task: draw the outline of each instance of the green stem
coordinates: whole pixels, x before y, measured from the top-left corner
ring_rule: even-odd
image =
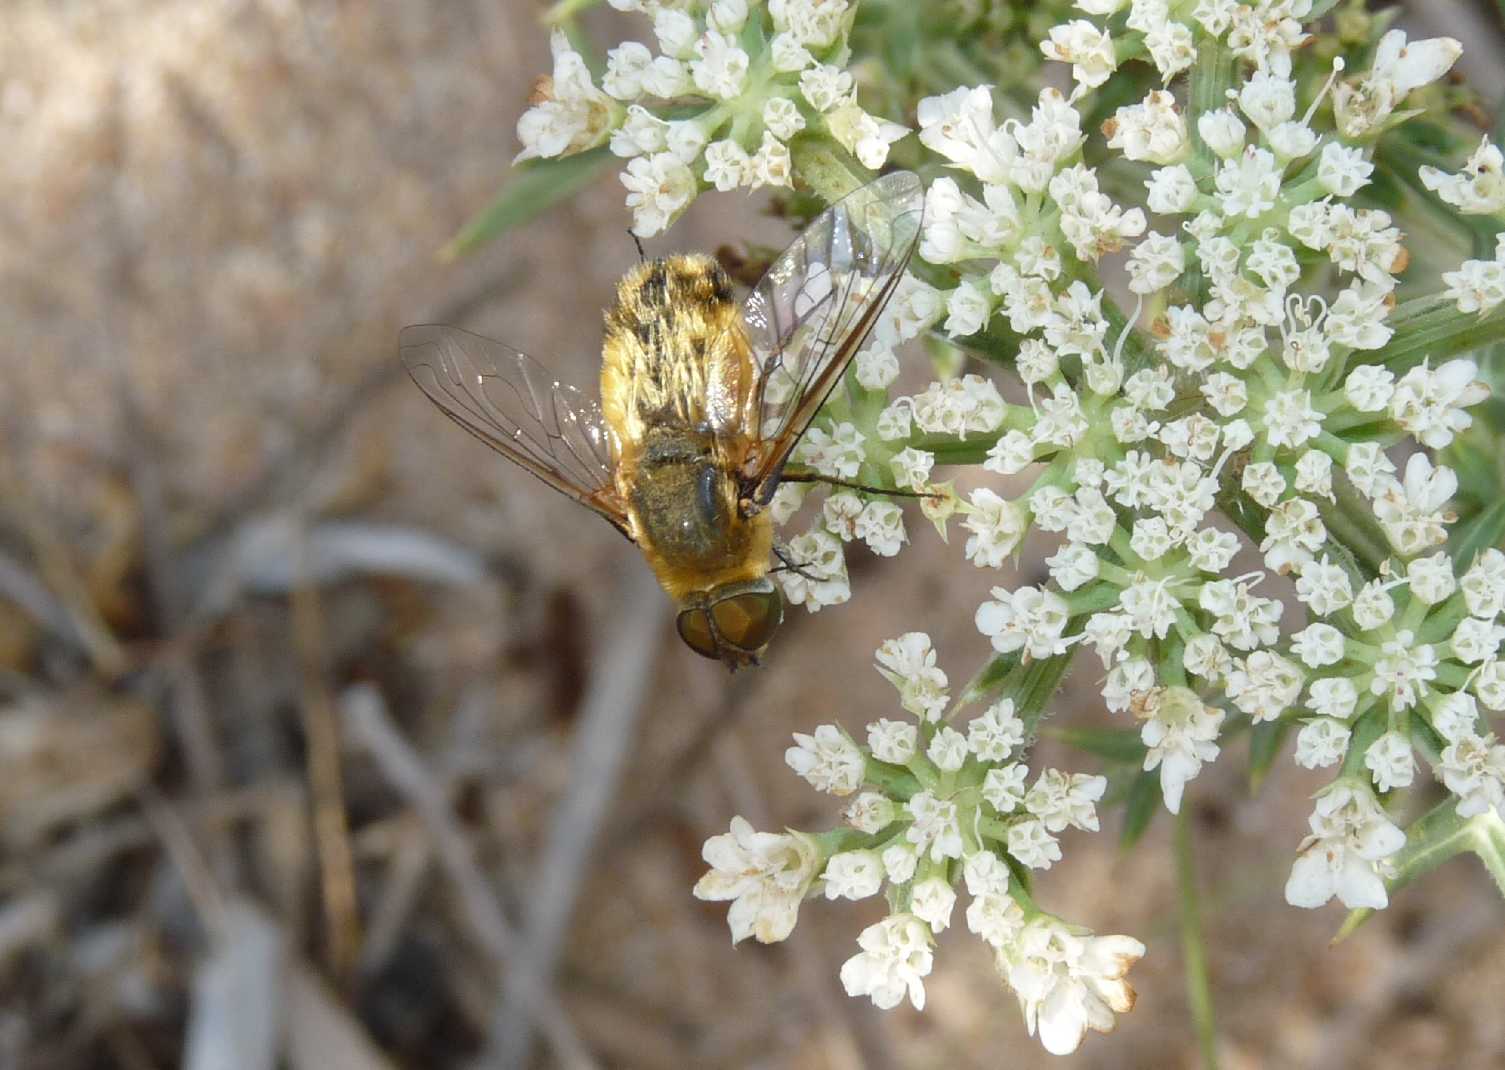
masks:
[[[973,435],[965,439],[950,435],[920,433],[913,436],[906,442],[900,444],[933,454],[937,465],[976,465],[985,462],[989,450],[998,442],[999,434]]]
[[[816,133],[797,135],[790,143],[792,171],[815,195],[828,204],[834,203],[873,179],[874,175],[848,154],[827,135]]]
[[[871,847],[877,840],[876,836],[861,833],[854,829],[845,827],[839,827],[819,833],[808,833],[804,834],[815,842],[823,858],[828,859],[833,855],[849,850]]]
[[[1494,881],[1501,895],[1505,897],[1505,826],[1497,812],[1492,810],[1471,820],[1470,826],[1474,835],[1473,851],[1481,859]]]
[[[599,5],[600,0],[560,0],[542,15],[542,20],[546,25],[553,26],[575,18],[586,11]]]
[[[998,818],[986,817],[980,817],[973,823],[973,827],[980,835],[1006,845],[1010,824]]]
[[[1190,806],[1184,803],[1178,815],[1176,830],[1176,854],[1181,917],[1181,932],[1185,965],[1188,1002],[1199,1039],[1204,1070],[1216,1070],[1218,1065],[1215,1020],[1205,947],[1201,926],[1192,843]]]
[[[1457,798],[1448,798],[1413,824],[1407,831],[1407,844],[1389,860],[1395,872],[1385,880],[1390,895],[1450,859],[1465,852],[1473,853],[1481,860],[1501,894],[1505,896],[1505,823],[1494,810],[1466,819],[1456,815]],[[1350,912],[1333,940],[1334,945],[1345,939],[1360,927],[1374,912],[1371,908],[1358,908]]]
[[[864,783],[895,799],[906,801],[919,791],[921,786],[912,773],[903,767],[891,765],[870,757],[866,761],[864,773]]]
[[[1055,696],[1078,649],[1074,646],[1065,654],[1021,664],[1010,673],[1003,683],[1002,694],[1015,700],[1016,713],[1030,731],[1034,730],[1044,715],[1051,699]]]
[[[1439,293],[1407,301],[1398,307],[1389,319],[1395,334],[1384,347],[1369,354],[1368,361],[1383,364],[1398,375],[1427,359],[1435,366],[1447,359],[1505,339],[1505,315],[1498,311],[1482,317],[1459,312],[1452,300]]]
[[[1225,106],[1227,90],[1232,86],[1234,61],[1231,52],[1216,39],[1210,37],[1201,44],[1198,60],[1192,70],[1190,89],[1190,111],[1188,125],[1199,158],[1209,167],[1216,157],[1202,139],[1197,123],[1202,115],[1215,111]]]
[[[1329,531],[1364,568],[1370,576],[1378,574],[1379,568],[1392,555],[1388,539],[1379,523],[1374,517],[1373,509],[1356,488],[1346,479],[1334,479],[1334,502],[1321,504],[1318,511]]]

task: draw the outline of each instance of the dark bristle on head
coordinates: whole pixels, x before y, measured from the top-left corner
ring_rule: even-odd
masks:
[[[661,306],[665,303],[667,292],[666,262],[662,259],[654,259],[644,276],[641,287],[642,298],[645,304]]]
[[[711,295],[717,302],[730,302],[733,298],[733,291],[730,277],[719,263],[713,263],[710,278],[712,288]]]

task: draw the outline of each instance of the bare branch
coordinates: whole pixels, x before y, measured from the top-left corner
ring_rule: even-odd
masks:
[[[525,945],[519,950],[532,976],[551,978],[609,805],[616,793],[621,767],[641,709],[657,651],[663,636],[662,599],[647,570],[636,568],[625,582],[620,610],[610,623],[611,641],[592,676],[575,741],[568,789],[554,812],[536,881],[525,897],[529,909]],[[491,1028],[489,1063],[506,1068],[526,1066],[532,1037],[510,986]]]
[[[593,1068],[596,1064],[553,995],[517,956],[518,934],[502,912],[496,895],[476,862],[470,842],[457,824],[444,791],[424,762],[390,720],[383,697],[372,685],[357,685],[341,695],[342,714],[351,738],[366,748],[394,788],[408,801],[430,832],[441,866],[460,897],[465,923],[493,963],[499,977],[506,976],[511,965],[512,989],[538,1024],[563,1065],[573,1068]]]

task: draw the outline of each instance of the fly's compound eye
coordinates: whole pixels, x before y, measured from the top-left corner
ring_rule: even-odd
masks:
[[[708,658],[719,659],[718,646],[712,628],[710,619],[704,609],[697,607],[680,611],[676,623],[678,632],[683,641],[696,653]]]
[[[717,632],[724,641],[745,653],[754,653],[766,646],[782,621],[783,611],[781,598],[776,591],[758,591],[739,594],[715,602],[711,608]]]

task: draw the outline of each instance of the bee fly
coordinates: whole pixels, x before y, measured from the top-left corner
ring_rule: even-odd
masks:
[[[401,359],[419,387],[451,420],[538,478],[599,514],[639,547],[662,586],[679,607],[677,632],[694,651],[735,668],[756,662],[783,618],[782,600],[768,575],[774,550],[772,520],[766,509],[781,480],[813,477],[785,471],[791,452],[863,343],[898,284],[919,237],[924,193],[917,175],[898,171],[858,189],[817,217],[776,261],[739,307],[728,276],[712,258],[692,254],[642,261],[626,274],[606,315],[599,404],[555,380],[540,363],[518,351],[450,326],[409,326],[401,334]]]

